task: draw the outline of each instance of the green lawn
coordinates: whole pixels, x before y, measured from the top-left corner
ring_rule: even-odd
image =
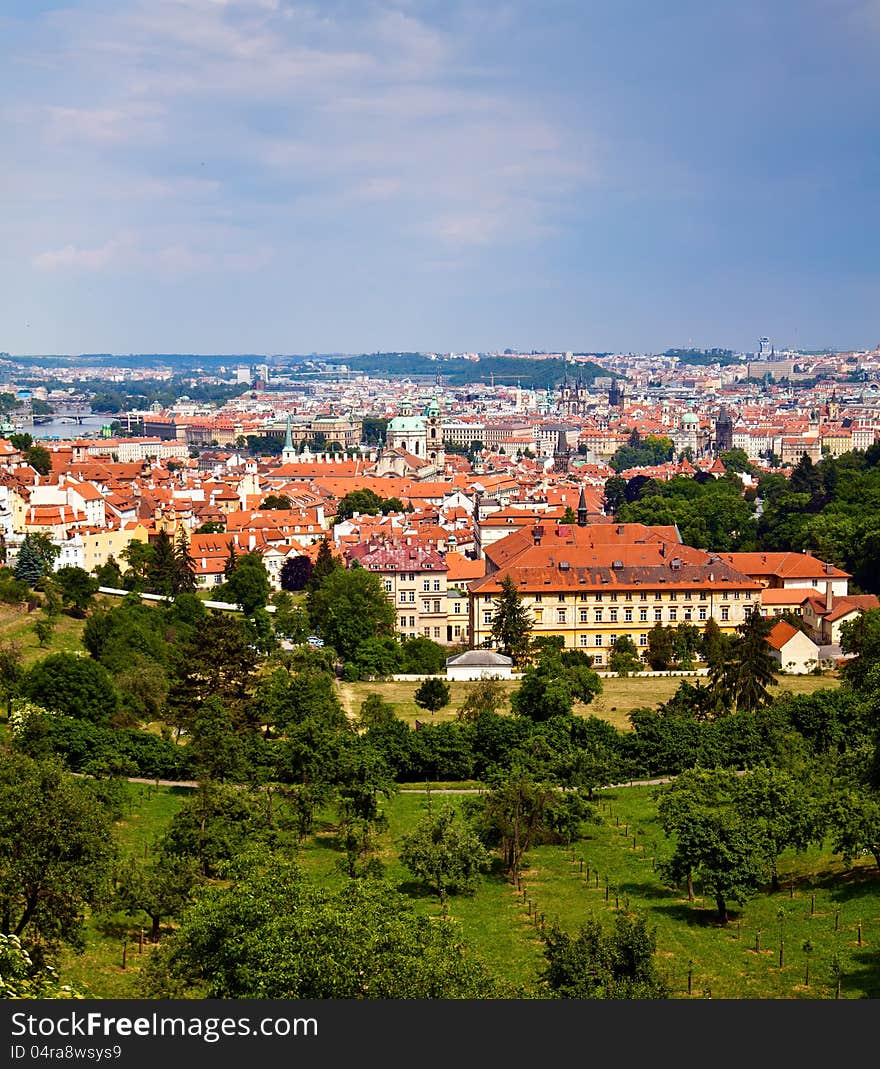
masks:
[[[105,918],[88,917],[85,928],[85,949],[81,952],[67,950],[62,953],[59,963],[59,970],[64,981],[92,998],[139,998],[136,987],[140,969],[151,947],[145,939],[141,950],[140,930],[118,915]],[[190,791],[140,784],[127,784],[129,802],[122,819],[115,826],[115,836],[123,853],[143,858],[158,834],[162,831]],[[126,948],[126,968],[122,967],[124,945]]]
[[[544,959],[535,916],[573,932],[590,916],[610,924],[616,908],[644,911],[658,933],[658,960],[672,983],[675,997],[687,997],[688,966],[691,962],[691,997],[779,999],[834,997],[830,968],[835,951],[842,962],[841,998],[880,998],[880,873],[866,857],[849,870],[826,850],[784,854],[779,863],[781,891],[758,895],[741,908],[731,905],[729,925],[719,925],[713,903],[698,897],[693,903],[658,880],[652,860],[665,846],[657,821],[653,787],[622,787],[600,793],[600,823],[586,826],[586,837],[572,848],[542,845],[528,853],[521,895],[496,871],[484,877],[475,895],[451,897],[448,910],[466,939],[495,974],[530,995],[539,994],[538,974]],[[138,953],[137,931],[130,929],[126,968],[122,969],[123,929],[90,920],[85,953],[66,952],[61,964],[62,977],[97,998],[137,998],[136,979],[144,958]],[[399,793],[384,805],[390,826],[380,842],[386,879],[412,899],[417,911],[439,915],[439,902],[414,880],[398,860],[400,839],[426,809],[427,796],[411,792]],[[132,808],[115,830],[122,847],[139,855],[174,812],[186,792],[131,785]],[[319,815],[315,834],[295,853],[304,869],[320,884],[338,886],[343,882],[332,810]],[[433,794],[431,804],[460,806],[464,796]],[[805,987],[804,941],[811,940],[810,987]],[[779,967],[779,937],[784,940],[784,967]]]
[[[45,617],[39,609],[29,612],[3,604],[0,608],[0,641],[14,641],[20,645],[23,663],[28,666],[50,654],[61,652],[85,652],[81,642],[81,638],[85,624],[85,619],[76,619],[63,613],[56,617],[56,625],[47,647],[41,647],[33,630],[34,622]]]
[[[621,730],[630,730],[629,714],[634,709],[645,706],[653,707],[673,696],[683,677],[668,676],[648,677],[644,676],[624,677],[609,676],[602,679],[602,693],[588,706],[576,703],[575,713],[586,716],[592,715],[608,721]],[[418,706],[413,696],[420,683],[412,681],[374,681],[337,684],[342,704],[350,716],[355,716],[367,694],[372,691],[379,693],[383,699],[393,705],[398,716],[412,726],[416,719],[434,722],[454,719],[463,703],[472,684],[458,681],[450,682],[451,698],[450,705],[433,715]],[[840,682],[837,677],[830,675],[779,676],[771,693],[810,693],[821,688],[836,688]],[[503,681],[502,685],[509,695],[519,686],[519,681]]]

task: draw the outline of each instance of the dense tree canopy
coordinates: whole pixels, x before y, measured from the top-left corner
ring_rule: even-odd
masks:
[[[344,660],[354,659],[359,645],[366,640],[387,635],[393,635],[396,618],[395,608],[387,598],[379,575],[363,568],[351,569],[336,568],[331,571],[316,588],[307,594],[307,608],[312,624],[327,644],[333,647]]]
[[[491,998],[496,988],[487,971],[461,942],[452,924],[416,914],[409,900],[384,883],[370,880],[351,880],[339,891],[311,884],[295,863],[274,859],[266,866],[253,864],[244,869],[229,888],[210,891],[184,914],[175,937],[149,959],[145,992],[148,997],[191,996],[214,998],[302,999],[425,998]]]
[[[0,757],[0,932],[48,944],[78,941],[86,907],[106,901],[115,852],[111,831],[111,816],[88,783],[75,781],[63,773],[60,763],[53,760],[38,761],[19,753],[1,752]]]
[[[86,657],[68,653],[57,653],[39,660],[28,672],[22,684],[22,693],[37,704],[65,715],[90,721],[97,724],[108,723],[116,712],[118,705],[118,696],[112,676],[102,665]]]

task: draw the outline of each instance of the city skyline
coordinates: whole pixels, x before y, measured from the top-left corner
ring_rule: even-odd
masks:
[[[779,348],[862,350],[877,345],[876,99],[880,6],[867,0],[741,3],[719,13],[696,3],[545,4],[538,13],[525,4],[333,3],[302,7],[275,0],[72,0],[66,3],[12,1],[1,15],[4,100],[0,123],[13,152],[5,169],[0,280],[6,298],[0,347],[12,353],[356,353],[378,351],[654,351],[690,345],[752,351],[763,334]]]

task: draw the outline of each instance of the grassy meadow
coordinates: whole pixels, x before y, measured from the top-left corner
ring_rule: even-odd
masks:
[[[577,715],[596,716],[611,723],[620,730],[630,730],[629,713],[640,707],[653,707],[671,698],[682,681],[679,676],[637,676],[629,677],[603,676],[601,693],[589,706],[577,702],[574,710]],[[432,715],[415,703],[414,694],[419,685],[418,681],[374,681],[337,684],[341,702],[349,716],[356,716],[365,697],[371,692],[379,693],[384,700],[394,706],[397,716],[413,726],[416,719],[433,722],[455,719],[472,684],[460,681],[450,682],[451,699],[449,706]],[[786,693],[810,693],[818,689],[838,687],[840,681],[835,675],[802,676],[780,675],[771,691],[774,695]],[[502,681],[501,685],[509,696],[519,685],[519,681]]]
[[[597,824],[585,826],[586,837],[572,846],[539,846],[527,855],[520,893],[496,870],[486,875],[474,896],[452,896],[448,907],[463,936],[496,975],[519,987],[525,997],[540,996],[539,972],[543,962],[539,925],[555,923],[572,932],[590,917],[611,925],[616,909],[643,911],[657,931],[659,965],[668,975],[675,998],[784,999],[835,998],[832,962],[837,954],[841,967],[840,998],[880,998],[880,874],[870,858],[861,859],[849,870],[825,848],[784,854],[779,863],[780,891],[756,896],[741,908],[730,903],[730,922],[720,926],[713,902],[698,896],[691,904],[682,893],[666,887],[654,872],[654,857],[664,854],[664,838],[656,820],[655,788],[634,786],[601,791]],[[138,998],[137,979],[144,958],[139,951],[139,929],[115,917],[88,920],[84,953],[66,952],[60,964],[63,978],[95,998]],[[395,795],[383,807],[390,823],[380,842],[386,878],[427,915],[439,915],[439,902],[410,876],[398,859],[400,840],[430,805],[462,805],[462,795],[408,791]],[[129,785],[131,804],[115,830],[122,849],[139,856],[187,795],[186,790]],[[314,835],[295,853],[301,865],[320,884],[339,885],[342,880],[332,811],[319,816]],[[123,944],[127,940],[126,967],[122,967]],[[808,957],[803,948],[808,939],[813,949]]]

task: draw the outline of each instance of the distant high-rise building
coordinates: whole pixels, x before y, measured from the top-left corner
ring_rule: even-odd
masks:
[[[759,340],[758,359],[771,359],[775,354],[775,350],[768,337],[761,337]]]

